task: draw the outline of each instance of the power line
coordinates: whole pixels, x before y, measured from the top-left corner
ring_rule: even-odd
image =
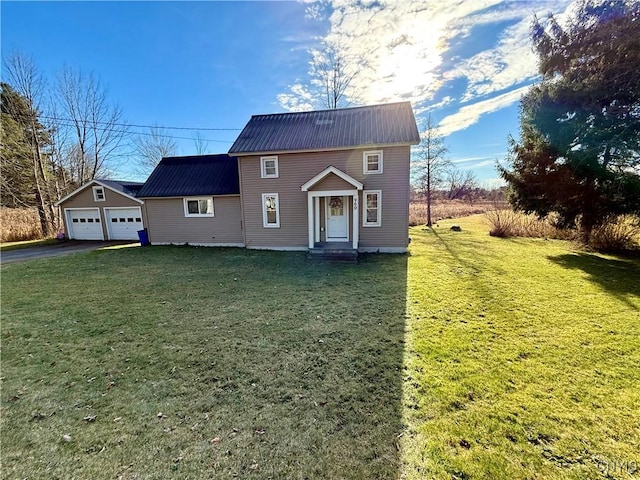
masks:
[[[113,133],[124,134],[141,135],[175,139],[196,140],[194,137],[186,137],[169,135],[149,133],[145,132],[133,132],[125,130],[118,130],[106,127],[91,126],[93,127],[90,127],[100,131],[108,131]],[[224,143],[233,143],[233,140],[226,140],[204,139],[205,138],[197,140],[205,142]],[[76,126],[72,123],[60,123],[60,126],[69,127],[73,127]],[[93,122],[96,123],[106,123],[104,122]]]
[[[185,130],[208,131],[240,131],[240,128],[213,128],[181,127],[177,127],[153,125],[145,125],[124,123],[110,122],[92,121],[91,123],[117,126],[141,128],[163,129],[170,130]],[[51,120],[74,122],[76,120],[68,118],[40,115],[39,117]]]

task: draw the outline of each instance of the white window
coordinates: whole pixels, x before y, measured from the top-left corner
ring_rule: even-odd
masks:
[[[363,213],[363,227],[380,227],[382,216],[381,210],[382,206],[381,199],[381,190],[375,191],[364,191],[363,194],[364,208],[362,209]]]
[[[377,151],[365,151],[363,154],[363,172],[366,174],[379,174],[383,173],[383,150]]]
[[[93,189],[93,193],[94,201],[99,202],[106,201],[106,198],[104,188],[101,186],[94,186]]]
[[[279,178],[278,163],[278,156],[270,156],[268,157],[260,157],[261,167],[261,178]]]
[[[262,195],[262,201],[263,223],[264,228],[280,228],[279,209],[279,197],[277,193],[267,193]]]
[[[185,217],[214,217],[213,197],[188,197],[183,199]]]

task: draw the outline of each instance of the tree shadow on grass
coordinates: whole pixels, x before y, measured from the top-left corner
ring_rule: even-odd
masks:
[[[625,303],[632,308],[637,311],[638,307],[630,301],[629,297],[640,297],[640,265],[639,261],[609,258],[587,253],[573,253],[547,257],[553,262],[565,268],[581,270],[589,275],[589,280],[597,284],[603,289]]]

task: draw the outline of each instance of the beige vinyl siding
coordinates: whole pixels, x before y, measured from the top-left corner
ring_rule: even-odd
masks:
[[[310,190],[318,191],[331,190],[352,190],[356,188],[353,185],[347,182],[333,173],[331,173],[322,180],[313,186]]]
[[[143,223],[146,227],[146,220],[144,216],[144,209],[142,204],[117,192],[104,187],[105,197],[105,201],[95,202],[93,195],[93,191],[92,187],[96,184],[91,184],[68,199],[59,206],[62,210],[72,208],[99,208],[100,215],[104,238],[107,239],[108,237],[106,229],[107,224],[103,208],[117,207],[140,207],[143,217],[142,216]],[[69,232],[66,215],[63,216],[65,227],[65,232]]]
[[[307,193],[300,190],[303,184],[330,166],[335,167],[364,184],[364,190],[382,190],[382,227],[362,227],[362,209],[358,209],[360,246],[367,248],[387,247],[406,248],[408,237],[409,172],[410,146],[395,146],[385,148],[375,147],[363,149],[322,152],[308,152],[292,154],[279,154],[279,178],[260,179],[260,156],[242,156],[239,160],[246,243],[247,247],[275,247],[306,248],[308,244],[307,213]],[[278,193],[280,202],[280,228],[264,228],[262,222],[261,193]],[[363,174],[363,151],[383,150],[384,174]],[[318,183],[343,189],[346,184],[350,191],[355,188],[333,175]],[[362,193],[359,192],[359,205],[362,205]],[[314,187],[315,192],[322,189]]]
[[[185,217],[183,198],[145,198],[145,207],[149,239],[152,244],[164,244],[168,243],[179,244],[189,243],[194,244],[226,244],[239,245],[243,242],[239,196],[214,196],[214,217]]]

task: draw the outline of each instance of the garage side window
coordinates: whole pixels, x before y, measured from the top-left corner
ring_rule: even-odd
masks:
[[[185,217],[214,217],[214,206],[212,197],[188,197],[183,199]]]
[[[93,189],[93,193],[94,201],[98,202],[102,202],[107,200],[106,199],[104,188],[101,186],[94,186]]]

